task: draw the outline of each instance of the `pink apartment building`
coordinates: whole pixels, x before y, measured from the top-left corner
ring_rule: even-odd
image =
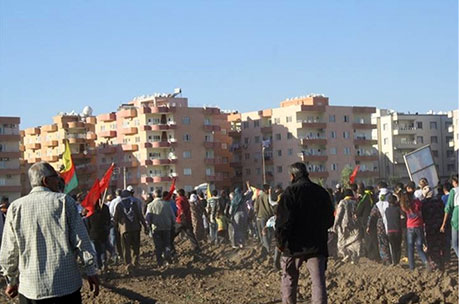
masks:
[[[208,108],[189,107],[187,98],[179,97],[175,94],[163,95],[142,96],[120,106],[116,112],[98,115],[96,127],[97,141],[97,166],[100,177],[113,161],[116,166],[110,189],[123,188],[129,185],[133,186],[138,194],[152,192],[157,188],[168,190],[174,177],[177,177],[176,188],[184,188],[187,192],[202,183],[209,182],[213,188],[222,189],[230,186],[231,169],[229,164],[232,156],[228,149],[231,143],[231,138],[226,134],[230,129],[230,124],[227,119],[227,115],[216,108]]]
[[[20,160],[21,156],[20,145],[21,138],[19,129],[20,119],[19,117],[0,117],[0,197],[7,197],[11,202],[21,196],[21,175]]]
[[[265,165],[265,181],[273,185],[280,184],[285,188],[289,182],[288,167],[292,162],[301,161],[306,163],[312,179],[331,187],[340,182],[341,178],[341,173],[345,166],[355,167],[359,163],[360,169],[356,181],[373,182],[378,176],[378,152],[372,147],[377,141],[372,139],[372,131],[377,126],[371,123],[371,114],[376,111],[375,107],[359,107],[331,106],[327,97],[320,95],[311,95],[303,97],[297,97],[283,101],[279,108],[267,109],[256,112],[236,113],[227,116],[232,126],[229,134],[233,139],[230,149],[233,153],[231,167],[235,170],[231,181],[235,184],[241,184],[248,179],[252,184],[260,186],[264,181],[264,163]],[[262,152],[262,142],[269,146]]]

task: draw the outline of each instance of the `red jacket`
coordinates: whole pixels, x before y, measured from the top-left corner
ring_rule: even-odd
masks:
[[[409,210],[403,210],[406,212],[407,216],[407,228],[410,228],[423,227],[424,221],[423,223],[422,210],[422,204],[420,200],[416,199],[415,198],[412,204],[412,208]]]
[[[176,199],[177,213],[176,222],[178,223],[182,223],[187,224],[191,223],[191,214],[190,205],[187,198],[182,196],[178,196]]]

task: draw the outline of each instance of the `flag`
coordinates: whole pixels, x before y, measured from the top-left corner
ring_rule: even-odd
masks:
[[[100,188],[100,182],[96,177],[96,179],[88,194],[86,196],[84,200],[82,201],[81,206],[87,210],[88,212],[86,216],[88,217],[92,215],[93,214],[95,209],[95,205],[98,201],[101,193]]]
[[[355,182],[355,179],[360,167],[359,165],[356,165],[354,169],[349,178],[349,183],[352,184]]]
[[[175,188],[176,178],[173,178],[173,179],[168,195],[165,199],[167,201],[169,201],[171,198],[174,192]]]
[[[207,193],[206,191],[207,199],[208,199],[212,197],[211,190],[210,189],[210,185],[208,182],[207,189]]]
[[[103,177],[99,182],[99,188],[101,193],[102,193],[108,188],[113,171],[114,167],[114,163],[113,162],[106,172]]]
[[[64,193],[67,193],[66,194],[70,192],[78,186],[78,182],[77,177],[75,171],[75,167],[72,160],[70,147],[69,144],[68,140],[65,140],[65,150],[62,157],[63,167],[65,167],[61,170],[60,174],[61,176],[64,180],[65,184]]]

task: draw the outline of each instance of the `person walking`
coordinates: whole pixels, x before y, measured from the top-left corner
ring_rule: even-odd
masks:
[[[451,243],[457,257],[458,259],[459,253],[459,240],[458,242],[459,234],[459,195],[458,176],[453,176],[451,182],[453,187],[450,191],[447,204],[444,210],[445,213],[442,225],[440,229],[441,233],[445,233],[446,229],[446,224],[450,216],[451,218]]]
[[[275,226],[275,234],[278,248],[282,253],[281,261],[282,275],[281,282],[282,304],[296,304],[296,299],[300,267],[305,261],[309,271],[312,284],[312,291],[311,302],[315,304],[322,304],[327,303],[327,296],[325,280],[325,272],[328,254],[327,244],[328,238],[328,229],[334,224],[333,207],[328,191],[310,180],[304,163],[297,162],[289,166],[291,185],[285,189],[278,204]]]
[[[254,206],[254,210],[257,217],[257,222],[260,240],[261,240],[263,247],[262,255],[264,256],[270,253],[270,247],[272,239],[272,234],[271,230],[266,230],[267,233],[263,233],[266,223],[274,214],[274,209],[269,200],[268,193],[270,187],[268,184],[264,184],[263,189],[256,198]]]
[[[96,252],[97,264],[97,269],[106,271],[106,253],[107,249],[108,249],[106,245],[108,241],[111,223],[109,208],[104,204],[100,204],[99,199],[95,207],[95,211],[92,215],[87,218],[87,222],[89,234],[90,238],[93,243]]]
[[[175,228],[174,239],[183,231],[192,244],[193,250],[197,252],[201,250],[198,242],[193,232],[191,212],[190,209],[190,205],[186,196],[184,189],[180,189],[177,191],[178,195],[176,199],[177,210],[177,214]]]
[[[217,244],[217,223],[216,219],[218,208],[219,210],[219,202],[220,196],[219,198],[217,190],[213,190],[211,193],[211,197],[207,198],[207,202],[206,211],[208,215],[209,219],[209,235],[210,243],[213,244]]]
[[[394,266],[395,265],[399,264],[401,256],[401,242],[402,238],[401,221],[401,209],[399,206],[398,198],[393,195],[388,196],[389,207],[385,210],[385,214],[387,221],[387,232],[391,253],[391,260]]]
[[[60,188],[60,177],[51,165],[45,162],[39,162],[32,165],[28,172],[29,179],[32,189],[28,195],[18,199],[11,204],[8,210],[0,252],[0,264],[2,275],[6,277],[7,283],[5,292],[11,299],[19,295],[20,303],[36,303],[41,300],[45,300],[51,303],[82,303],[80,290],[82,286],[82,281],[77,256],[82,260],[91,291],[97,296],[99,292],[99,282],[95,266],[95,253],[91,245],[89,237],[76,206],[75,201],[68,195],[59,192]]]

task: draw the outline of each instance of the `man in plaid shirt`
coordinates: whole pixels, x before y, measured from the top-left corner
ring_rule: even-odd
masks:
[[[13,202],[8,210],[0,252],[0,265],[2,274],[6,277],[8,284],[5,291],[8,296],[13,298],[19,293],[20,303],[39,303],[44,300],[55,303],[81,303],[81,297],[80,290],[82,286],[81,275],[77,261],[77,255],[81,259],[90,287],[96,297],[99,292],[99,283],[94,263],[95,254],[90,242],[88,235],[77,209],[75,202],[70,196],[60,193],[60,177],[51,165],[45,162],[40,162],[31,166],[28,173],[32,189],[28,195]]]

